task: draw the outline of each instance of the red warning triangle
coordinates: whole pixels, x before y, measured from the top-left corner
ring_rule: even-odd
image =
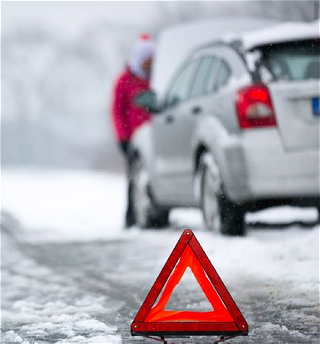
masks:
[[[240,311],[199,243],[191,230],[185,230],[176,245],[150,291],[137,314],[131,326],[131,331],[132,335],[156,335],[160,336],[181,335],[213,335],[222,334],[235,335],[239,334],[246,335],[248,332],[248,326]],[[195,311],[184,311],[164,310],[175,288],[179,283],[188,267],[190,268],[207,299],[212,306],[212,310],[203,312]]]

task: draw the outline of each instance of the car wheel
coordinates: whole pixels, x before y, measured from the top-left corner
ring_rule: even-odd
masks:
[[[214,161],[210,154],[206,153],[200,158],[199,170],[200,168],[200,201],[204,222],[207,229],[212,230],[219,231],[223,234],[230,235],[245,235],[244,213],[243,208],[228,199],[223,189],[223,185],[217,164]]]
[[[131,165],[132,181],[132,193],[133,211],[136,223],[139,227],[144,228],[159,228],[167,226],[169,217],[169,211],[161,209],[156,205],[152,197],[151,189],[150,187],[148,171],[143,165],[139,158],[135,158]]]

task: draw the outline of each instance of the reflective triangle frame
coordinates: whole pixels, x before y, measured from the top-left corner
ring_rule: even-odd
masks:
[[[152,335],[157,336],[216,335],[248,335],[248,325],[224,284],[199,243],[194,234],[190,229],[184,231],[148,294],[131,325],[131,334],[134,336],[148,336]],[[164,309],[175,287],[181,279],[187,267],[190,267],[199,284],[208,300],[215,309],[211,312],[173,311],[166,311]]]

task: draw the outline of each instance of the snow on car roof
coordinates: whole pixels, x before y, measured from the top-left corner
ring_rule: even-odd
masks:
[[[188,52],[201,45],[215,41],[220,40],[224,37],[231,37],[235,31],[238,34],[276,24],[277,21],[269,19],[253,17],[225,17],[221,18],[213,18],[209,20],[195,21],[170,27],[162,32],[159,37],[157,45],[157,49],[154,63],[152,81],[152,88],[162,97],[175,71],[186,57]]]
[[[301,40],[320,37],[320,23],[318,20],[310,23],[296,22],[290,22],[282,24],[274,25],[273,26],[245,33],[241,37],[242,42],[245,49],[248,50],[258,46],[268,45],[268,44],[285,42]]]

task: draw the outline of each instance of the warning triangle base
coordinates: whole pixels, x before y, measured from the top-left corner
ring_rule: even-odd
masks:
[[[131,334],[134,336],[164,336],[221,335],[227,336],[244,335],[248,335],[248,325],[234,301],[191,230],[185,230],[176,245],[150,291],[137,314],[131,326]],[[167,311],[165,308],[175,288],[189,266],[202,290],[212,307],[211,311],[200,312],[188,311]]]

